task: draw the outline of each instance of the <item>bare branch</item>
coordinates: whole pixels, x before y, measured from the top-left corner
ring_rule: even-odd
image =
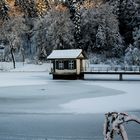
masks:
[[[123,120],[125,121],[119,124],[123,124],[122,123],[127,122],[133,121],[139,124],[140,124],[140,119],[134,115],[133,115],[126,117],[125,120]]]

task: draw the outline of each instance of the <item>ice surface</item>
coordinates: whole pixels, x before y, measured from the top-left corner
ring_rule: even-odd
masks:
[[[30,111],[37,112],[42,109],[42,113],[44,111],[56,113],[56,112],[79,113],[102,113],[112,111],[117,111],[140,110],[140,100],[139,102],[140,96],[139,92],[140,90],[140,81],[108,81],[78,80],[67,81],[59,80],[52,80],[52,76],[47,72],[48,67],[47,64],[40,65],[27,64],[23,66],[19,65],[16,69],[9,72],[0,72],[0,97],[2,102],[4,98],[8,102],[10,108],[10,102],[13,106],[16,111],[16,106],[19,103],[18,100],[24,103],[23,107],[19,105],[17,110]],[[0,108],[0,109],[4,110],[9,108],[5,104],[0,104],[4,106]],[[15,107],[12,101],[16,101],[15,103]],[[26,105],[23,101],[28,102]],[[35,70],[32,73],[31,70]],[[32,106],[30,105],[32,102]],[[38,104],[35,103],[38,102]],[[28,110],[25,109],[28,108]]]
[[[4,140],[7,139],[15,140],[26,139],[50,139],[48,138],[62,139],[66,138],[67,140],[71,138],[73,139],[90,139],[99,140],[103,139],[102,132],[102,127],[104,119],[104,112],[113,111],[111,110],[120,111],[122,110],[127,111],[133,111],[140,110],[139,96],[140,86],[140,81],[101,81],[93,80],[91,75],[85,80],[52,80],[52,76],[48,73],[46,64],[44,65],[36,65],[28,64],[23,66],[18,64],[16,69],[8,72],[0,72],[0,139]],[[130,125],[132,126],[128,126],[131,140],[139,140],[139,127],[135,125]],[[140,115],[138,111],[137,113],[138,117]],[[109,78],[108,77],[100,77],[103,78]]]

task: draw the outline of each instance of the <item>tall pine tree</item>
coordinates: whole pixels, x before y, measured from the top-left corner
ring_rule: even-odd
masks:
[[[81,41],[82,37],[81,32],[81,15],[79,10],[80,8],[80,1],[76,0],[68,0],[67,3],[68,3],[68,7],[70,11],[71,17],[70,18],[73,22],[75,27],[75,31],[74,35],[75,41],[75,48],[82,48],[82,44]]]
[[[8,5],[5,0],[1,0],[0,3],[0,18],[1,20],[5,20],[9,19],[9,13],[8,13],[10,9],[9,9]]]

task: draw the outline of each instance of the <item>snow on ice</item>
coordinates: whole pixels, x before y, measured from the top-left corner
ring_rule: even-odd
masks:
[[[88,98],[72,101],[63,105],[62,105],[66,110],[68,109],[76,113],[103,113],[113,111],[122,111],[139,110],[140,108],[140,101],[139,103],[140,96],[139,92],[140,90],[139,83],[116,82],[93,82],[95,83],[90,82],[92,83],[87,83],[85,84],[94,85],[102,85],[100,86],[118,90],[123,91],[126,93],[124,94],[118,95],[108,96],[93,98]],[[106,92],[105,90],[104,92]],[[93,108],[94,106],[94,110]]]

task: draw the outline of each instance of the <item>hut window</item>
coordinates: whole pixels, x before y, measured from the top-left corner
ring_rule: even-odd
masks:
[[[73,60],[69,60],[68,67],[70,69],[74,69],[74,61]]]
[[[59,62],[58,60],[58,69],[62,69],[60,70],[64,69],[64,61],[60,60]]]

